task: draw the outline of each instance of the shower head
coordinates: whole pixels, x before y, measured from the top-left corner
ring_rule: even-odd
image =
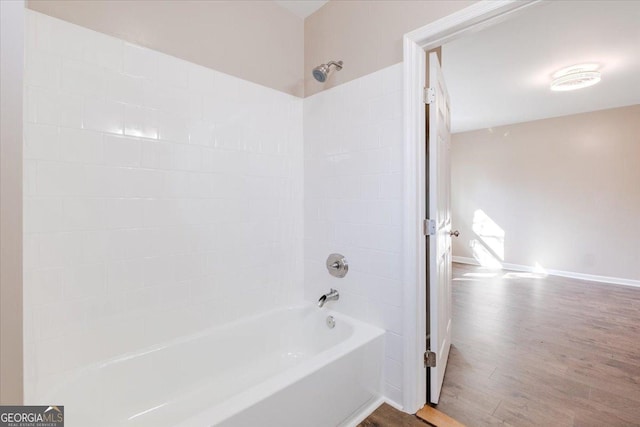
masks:
[[[312,72],[314,78],[319,82],[325,82],[328,74],[328,67],[324,64],[314,68]]]
[[[338,71],[342,69],[343,61],[331,61],[325,64],[322,64],[314,68],[312,72],[313,76],[317,81],[322,83],[326,81],[327,78],[330,71],[330,67],[333,65]]]

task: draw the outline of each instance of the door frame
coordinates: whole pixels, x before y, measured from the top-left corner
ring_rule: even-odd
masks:
[[[426,215],[424,199],[426,195],[425,105],[423,101],[423,92],[426,82],[426,51],[436,48],[463,35],[467,35],[508,19],[516,13],[542,0],[509,0],[491,1],[483,0],[404,35],[403,68],[404,88],[404,208],[403,212],[404,228],[404,278],[403,301],[404,308],[403,329],[403,411],[413,414],[425,404],[427,387],[424,363],[427,312],[426,301],[427,268],[426,255],[426,242],[422,227]]]

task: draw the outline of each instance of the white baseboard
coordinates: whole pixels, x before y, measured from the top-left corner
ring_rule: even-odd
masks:
[[[463,264],[479,266],[480,264],[478,261],[473,258],[458,256],[452,256],[452,261],[455,263],[459,263]]]
[[[381,405],[385,403],[400,411],[404,412],[403,407],[396,402],[383,396],[379,397],[371,400],[365,404],[350,417],[339,426],[342,427],[356,427],[377,409]]]
[[[560,270],[544,269],[544,273],[550,275],[570,278],[607,284],[623,285],[627,286],[640,287],[640,280],[636,280],[623,278],[595,275],[565,271]],[[541,273],[540,269],[530,266],[507,263],[502,263],[502,270],[508,270],[535,273]],[[453,262],[474,265],[480,265],[476,259],[467,257],[453,256],[452,258]]]
[[[381,405],[385,402],[385,397],[378,397],[371,400],[365,404],[354,413],[351,417],[340,424],[340,427],[356,427],[377,409]]]

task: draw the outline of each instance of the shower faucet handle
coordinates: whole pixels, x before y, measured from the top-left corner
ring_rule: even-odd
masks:
[[[346,259],[342,254],[334,253],[330,254],[326,261],[326,267],[330,274],[335,277],[339,278],[343,278],[347,274],[348,270],[348,264]]]

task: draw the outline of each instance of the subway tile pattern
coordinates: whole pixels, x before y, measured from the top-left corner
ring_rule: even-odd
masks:
[[[25,356],[26,398],[29,403],[46,403],[45,391],[82,366],[125,353],[301,299],[303,274],[303,199],[302,100],[295,97],[167,56],[27,9],[24,174]]]
[[[387,68],[304,99],[304,173],[305,299],[314,300],[334,286],[340,291],[340,301],[327,304],[337,310],[386,329],[385,393],[388,398],[402,404],[402,216],[402,63]],[[329,275],[325,267],[325,259],[332,252],[343,253],[349,262],[349,273],[344,279],[337,279]]]

